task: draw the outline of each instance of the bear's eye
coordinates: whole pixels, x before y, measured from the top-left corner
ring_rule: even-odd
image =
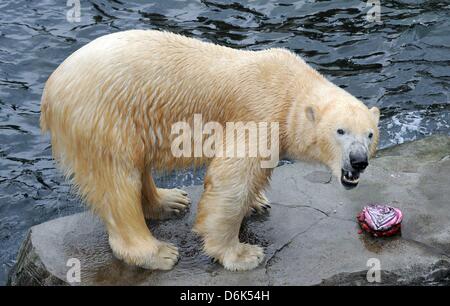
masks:
[[[344,135],[345,133],[346,132],[342,129],[338,129],[337,132],[339,135]]]
[[[372,139],[373,135],[373,134],[371,131],[368,136],[369,139]]]

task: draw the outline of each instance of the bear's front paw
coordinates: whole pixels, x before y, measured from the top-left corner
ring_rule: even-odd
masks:
[[[256,245],[245,244],[240,242],[236,247],[231,248],[226,251],[223,257],[222,263],[225,268],[231,271],[241,271],[250,270],[255,268],[261,263],[264,258],[264,252],[262,248]]]

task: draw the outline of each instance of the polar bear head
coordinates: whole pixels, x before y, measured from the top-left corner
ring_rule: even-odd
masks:
[[[348,190],[358,185],[361,173],[365,170],[369,163],[369,159],[375,154],[378,143],[379,135],[378,124],[381,112],[375,107],[369,108],[360,101],[339,87],[333,86],[327,86],[321,89],[314,95],[309,96],[307,103],[300,108],[302,113],[297,123],[296,130],[296,138],[302,142],[302,147],[306,148],[306,152],[302,150],[309,159],[313,159],[327,165],[333,173]]]

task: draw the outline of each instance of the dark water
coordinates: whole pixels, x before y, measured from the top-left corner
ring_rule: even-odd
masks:
[[[30,226],[60,216],[83,210],[82,206],[72,194],[52,162],[48,136],[41,136],[38,123],[40,96],[47,77],[69,54],[99,36],[126,29],[164,29],[235,48],[262,49],[273,47],[284,47],[294,51],[329,78],[371,106],[377,105],[382,111],[381,129],[382,133],[381,148],[436,133],[450,134],[450,107],[448,90],[450,86],[450,1],[411,0],[393,1],[382,0],[381,23],[370,22],[365,18],[368,11],[365,1],[312,1],[228,1],[222,0],[200,1],[166,0],[157,1],[81,0],[81,23],[69,23],[66,18],[67,8],[65,0],[1,0],[0,5],[0,284],[5,282],[7,272],[13,263],[19,245]],[[201,182],[201,174],[184,171],[160,179],[159,183],[166,186],[187,185]]]

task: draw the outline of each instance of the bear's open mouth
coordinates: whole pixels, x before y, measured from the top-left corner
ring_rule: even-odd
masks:
[[[359,182],[359,177],[360,173],[357,171],[353,171],[353,172],[342,169],[341,170],[341,181],[342,185],[348,189],[349,189],[353,188],[357,186]]]

